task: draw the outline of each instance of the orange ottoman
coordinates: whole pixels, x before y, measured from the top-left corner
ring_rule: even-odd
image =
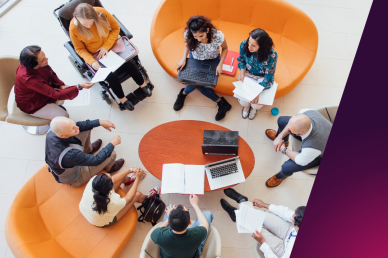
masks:
[[[194,2],[185,0],[162,0],[154,15],[151,27],[151,47],[156,58],[165,71],[171,76],[177,77],[176,65],[182,56],[185,43],[183,35],[187,20],[194,15],[203,15],[211,19],[213,24],[224,33],[230,50],[239,52],[240,43],[248,38],[249,32],[256,28],[264,29],[270,35],[274,42],[274,48],[278,54],[278,60],[275,75],[275,80],[278,84],[276,97],[280,97],[291,91],[305,76],[313,64],[316,57],[318,46],[318,34],[315,24],[303,11],[283,0],[244,0],[240,1],[230,0],[198,0]],[[218,93],[232,96],[234,87],[232,83],[237,80],[238,72],[235,77],[223,74],[219,77],[217,87],[213,89]]]
[[[110,227],[102,229],[91,225],[80,212],[78,207],[85,187],[73,188],[55,182],[53,177],[45,165],[26,183],[16,196],[9,210],[6,222],[5,232],[8,245],[16,258],[92,258],[103,258],[118,257],[135,231],[137,223],[137,209],[133,206],[122,219]],[[122,196],[126,193],[121,189],[118,193]]]

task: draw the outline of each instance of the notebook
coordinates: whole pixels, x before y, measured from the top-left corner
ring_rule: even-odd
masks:
[[[238,64],[237,58],[239,57],[239,53],[234,51],[228,50],[228,52],[223,64],[222,69],[223,69],[222,73],[230,75],[235,76],[236,72],[237,72]],[[233,65],[232,62],[232,58],[233,60]]]
[[[176,163],[172,164],[165,164],[163,165],[161,185],[161,194],[192,194],[203,195],[204,193],[205,169],[205,165],[187,165]]]

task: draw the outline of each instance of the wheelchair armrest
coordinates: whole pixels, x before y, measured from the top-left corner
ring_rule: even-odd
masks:
[[[77,54],[71,41],[69,41],[64,44],[65,47],[78,63],[82,68],[86,69],[88,68],[85,63],[83,59]]]
[[[121,36],[125,36],[129,39],[133,38],[133,36],[125,27],[118,19],[115,15],[111,15],[115,18],[119,25],[121,30],[120,33]]]

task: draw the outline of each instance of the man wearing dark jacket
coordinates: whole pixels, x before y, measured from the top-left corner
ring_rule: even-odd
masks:
[[[74,187],[79,187],[85,184],[94,176],[104,169],[106,172],[111,173],[118,171],[124,164],[124,160],[120,159],[115,162],[116,154],[114,150],[115,146],[121,143],[121,139],[118,135],[112,138],[111,142],[104,147],[96,156],[92,155],[99,150],[103,141],[99,139],[93,143],[90,142],[91,130],[96,127],[102,126],[109,131],[113,128],[115,128],[114,124],[109,121],[100,120],[86,121],[76,123],[67,117],[56,117],[51,121],[50,126],[51,129],[46,136],[46,162],[49,166],[49,171],[51,172],[58,183],[62,183]]]

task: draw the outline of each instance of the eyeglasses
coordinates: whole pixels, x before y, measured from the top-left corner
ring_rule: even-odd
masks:
[[[292,133],[289,129],[288,131],[292,136],[296,137],[300,137],[300,135]]]

